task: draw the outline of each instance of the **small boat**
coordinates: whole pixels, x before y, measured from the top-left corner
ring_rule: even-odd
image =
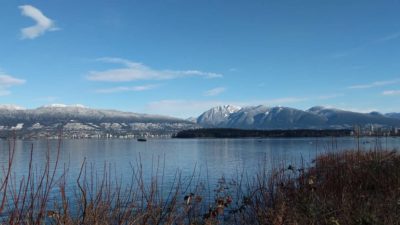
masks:
[[[144,138],[138,138],[137,141],[142,142],[146,142],[148,140]]]

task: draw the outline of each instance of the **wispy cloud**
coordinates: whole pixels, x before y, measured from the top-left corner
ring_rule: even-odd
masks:
[[[304,97],[305,98],[297,97],[288,97],[284,98],[268,99],[262,102],[264,103],[261,104],[274,105],[278,105],[294,103],[307,101],[311,99],[310,98]]]
[[[24,84],[27,81],[20,79],[16,78],[9,75],[4,74],[0,73],[0,86],[3,87],[8,87],[16,85]]]
[[[337,94],[323,95],[316,97],[316,99],[323,100],[332,99],[344,96],[344,94],[340,93]]]
[[[191,77],[218,78],[222,77],[222,74],[210,72],[205,72],[197,70],[160,70],[154,69],[145,65],[141,63],[133,62],[125,59],[117,58],[101,58],[96,60],[98,61],[108,63],[119,64],[123,66],[122,68],[113,69],[102,71],[92,71],[87,75],[86,79],[93,81],[118,82],[124,82],[142,80],[164,80],[180,78],[187,77]]]
[[[388,96],[395,96],[400,95],[400,90],[385,90],[387,91],[383,91],[382,94]]]
[[[145,91],[154,89],[160,86],[159,84],[150,84],[152,85],[135,86],[131,87],[126,86],[112,87],[114,88],[99,89],[94,92],[106,94],[109,93],[128,92],[135,91],[133,92]]]
[[[0,104],[0,109],[16,110],[24,110],[25,108],[21,106],[13,104]]]
[[[35,21],[36,23],[35,25],[21,29],[22,37],[24,39],[34,39],[38,37],[48,31],[52,31],[59,30],[55,25],[54,21],[47,17],[38,9],[30,5],[23,5],[18,7],[22,10],[21,11],[22,15],[29,17]]]
[[[237,72],[239,70],[236,68],[230,68],[229,71],[232,72]]]
[[[218,87],[216,88],[215,88],[205,91],[203,95],[206,96],[216,96],[226,91],[226,88],[224,87]]]
[[[361,45],[363,46],[356,47],[341,51],[336,52],[331,55],[334,58],[341,58],[349,56],[358,52],[359,51],[363,50],[367,45]]]
[[[393,40],[398,39],[400,38],[400,32],[395,33],[391,34],[390,34],[381,38],[376,40],[376,42],[385,42]]]
[[[398,83],[400,82],[400,79],[396,79],[392,80],[378,81],[367,84],[362,84],[354,85],[347,87],[350,89],[364,89],[376,87],[385,86]]]
[[[360,45],[349,49],[333,53],[331,56],[334,58],[341,58],[349,56],[353,54],[355,54],[367,48],[368,47],[375,45],[382,44],[389,41],[395,40],[400,38],[400,32],[396,32],[396,33],[389,34],[385,36],[383,36],[374,40],[368,41],[363,44]]]
[[[24,84],[26,81],[22,79],[19,79],[9,75],[5,74],[0,71],[0,96],[3,96],[11,94],[11,92],[7,89],[13,86]]]
[[[364,113],[376,112],[380,111],[376,108],[361,108],[347,107],[343,107],[339,109],[346,111],[351,111],[353,112]]]

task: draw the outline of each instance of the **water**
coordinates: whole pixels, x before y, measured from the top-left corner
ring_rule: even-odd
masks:
[[[238,176],[244,175],[252,178],[261,167],[267,170],[283,166],[294,165],[312,165],[312,160],[320,154],[359,148],[363,150],[378,149],[398,149],[400,145],[400,138],[366,138],[356,139],[349,137],[343,138],[287,138],[253,139],[151,139],[146,142],[139,142],[135,140],[117,139],[100,140],[94,139],[50,140],[16,140],[15,145],[15,155],[12,170],[13,179],[12,183],[16,184],[24,178],[26,180],[29,169],[29,163],[32,149],[32,165],[36,174],[44,170],[46,157],[49,157],[50,167],[54,168],[56,162],[58,145],[62,144],[59,153],[58,168],[56,172],[56,178],[60,177],[68,169],[66,188],[67,197],[72,199],[78,196],[76,179],[78,178],[82,164],[85,160],[89,178],[98,176],[101,181],[105,166],[112,179],[117,178],[122,185],[130,183],[133,173],[141,165],[143,169],[144,182],[148,185],[154,176],[158,174],[158,179],[162,179],[162,185],[158,184],[162,196],[169,196],[177,170],[182,175],[182,182],[181,197],[193,191],[197,185],[205,180],[203,192],[204,203],[211,204],[215,200],[214,195],[218,192],[212,192],[217,188],[218,180],[222,177],[238,180]],[[4,179],[4,170],[7,166],[9,154],[9,141],[0,140],[0,181]],[[52,189],[49,196],[49,201],[55,200],[56,203],[60,198],[60,194],[57,183]],[[72,213],[78,213],[76,203],[71,201]],[[7,211],[0,215],[0,220],[7,217]],[[12,206],[11,197],[8,203]],[[193,174],[195,175],[195,179],[191,179]],[[19,189],[14,184],[13,188]],[[140,196],[136,201],[140,202]],[[47,204],[50,208],[53,204]],[[192,181],[196,179],[201,182]]]
[[[339,151],[349,149],[356,149],[358,144],[364,149],[384,148],[391,149],[400,148],[400,138],[363,138],[358,141],[350,137],[343,138],[289,138],[253,139],[151,139],[146,142],[139,142],[135,140],[115,139],[102,140],[94,139],[82,139],[62,140],[59,161],[59,174],[61,174],[64,168],[68,168],[68,176],[76,180],[85,157],[87,162],[88,168],[92,168],[101,174],[105,164],[111,169],[113,174],[118,176],[123,180],[129,179],[132,174],[132,167],[141,162],[143,166],[143,176],[148,179],[156,173],[157,165],[164,175],[165,180],[172,179],[178,170],[181,171],[183,177],[190,176],[195,168],[201,177],[208,175],[209,179],[214,181],[222,176],[233,177],[240,173],[244,172],[251,175],[262,165],[272,168],[284,163],[300,164],[302,160],[307,166],[316,155],[329,151]],[[33,146],[33,163],[35,168],[43,168],[47,150],[50,149],[52,166],[56,157],[58,140],[17,140],[13,170],[16,176],[22,176],[27,173],[31,147]],[[7,163],[8,155],[8,142],[3,139],[0,143],[0,165]]]

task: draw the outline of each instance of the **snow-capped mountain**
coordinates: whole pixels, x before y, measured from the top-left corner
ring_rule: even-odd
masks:
[[[166,116],[142,114],[112,110],[93,109],[80,105],[68,105],[54,104],[52,105],[43,106],[35,109],[27,109],[7,107],[0,107],[0,123],[2,124],[15,121],[26,123],[34,123],[39,122],[43,124],[57,122],[65,122],[71,120],[80,120],[90,122],[160,122],[158,123],[167,122],[187,122],[184,120]]]
[[[361,113],[330,108],[320,107],[313,107],[306,111],[313,113],[322,117],[326,119],[328,125],[332,127],[337,126],[351,126],[356,124],[358,125],[375,124],[389,126],[398,126],[400,120],[395,119],[384,115],[378,112]]]
[[[304,111],[286,107],[268,107],[264,105],[260,105],[258,106],[251,106],[242,108],[231,106],[221,106],[213,108],[199,116],[198,124],[208,127],[223,127],[247,129],[278,129],[290,127],[291,128],[301,128],[305,126],[310,127],[319,127],[324,124],[324,120],[318,116]]]
[[[209,110],[200,115],[197,119],[197,123],[202,125],[203,126],[208,127],[223,126],[227,123],[230,116],[232,114],[240,110],[242,108],[238,107],[229,105],[222,105],[224,106],[219,106],[212,108]]]
[[[154,135],[152,134],[168,135],[182,130],[203,127],[232,128],[245,129],[345,129],[351,129],[355,125],[375,127],[395,127],[400,128],[400,113],[381,114],[377,112],[361,113],[317,106],[306,110],[302,110],[286,107],[270,107],[263,105],[243,107],[243,108],[230,105],[218,106],[203,113],[195,120],[191,118],[185,120],[167,116],[143,114],[113,110],[94,109],[80,105],[68,105],[54,104],[32,109],[26,109],[13,105],[0,105],[0,137],[5,137],[16,131],[22,137],[41,137],[52,136],[61,130],[69,137],[107,137],[111,136],[124,137],[139,134]]]
[[[103,135],[106,133],[114,133],[124,134],[141,132],[164,133],[171,133],[179,130],[193,128],[197,126],[192,122],[181,119],[166,116],[142,114],[112,110],[108,110],[94,109],[80,105],[68,105],[54,104],[32,109],[25,109],[18,107],[0,106],[0,132],[5,132],[15,130],[23,131],[29,133],[47,131],[51,134],[51,131],[62,130],[66,132],[76,132],[89,133],[96,136]]]
[[[246,129],[334,129],[352,128],[355,125],[359,125],[364,126],[369,124],[381,126],[393,126],[400,127],[400,119],[396,119],[395,116],[390,117],[376,112],[366,113],[361,113],[317,106],[304,111],[302,110],[286,107],[268,107],[264,105],[252,106],[241,108],[228,106],[235,109],[228,113],[225,106],[221,106],[210,109],[199,116],[197,121],[199,125],[207,127],[220,127]]]
[[[288,128],[292,129],[305,128],[303,127],[314,128],[320,127],[325,123],[324,119],[317,116],[313,114],[300,110],[292,108],[286,107],[270,107],[259,105],[260,106],[247,107],[231,115],[227,124],[228,127],[240,128],[261,129],[283,129]]]

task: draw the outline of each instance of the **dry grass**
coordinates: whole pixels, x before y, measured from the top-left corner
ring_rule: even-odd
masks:
[[[0,170],[0,223],[7,224],[123,224],[272,224],[329,224],[333,225],[344,224],[400,224],[400,157],[398,153],[387,151],[351,151],[321,155],[315,159],[312,167],[308,168],[291,166],[270,171],[262,169],[252,177],[247,177],[240,173],[234,180],[222,177],[212,188],[208,182],[208,174],[204,182],[194,169],[192,176],[184,177],[177,171],[172,181],[168,181],[168,190],[165,185],[163,162],[156,160],[155,169],[150,182],[146,182],[140,159],[132,165],[132,176],[130,181],[125,184],[113,174],[111,168],[106,163],[100,175],[84,162],[77,178],[73,181],[67,179],[68,169],[60,169],[58,161],[61,145],[55,150],[48,149],[44,166],[41,170],[34,169],[32,160],[33,146],[30,151],[30,161],[27,165],[29,173],[17,181],[13,174],[13,166],[15,151],[15,140],[9,140],[8,163]],[[72,195],[66,190],[73,182],[75,191]],[[56,172],[61,170],[62,175],[57,177]]]
[[[270,181],[269,187],[259,185],[260,190],[254,198],[253,210],[257,216],[257,224],[330,224],[334,225],[341,224],[400,224],[400,157],[396,152],[380,151],[363,152],[359,151],[348,151],[340,153],[333,153],[320,156],[315,160],[315,166],[305,170],[301,168],[297,170],[291,166],[284,171],[280,170],[274,174]],[[290,179],[290,173],[294,174]]]

